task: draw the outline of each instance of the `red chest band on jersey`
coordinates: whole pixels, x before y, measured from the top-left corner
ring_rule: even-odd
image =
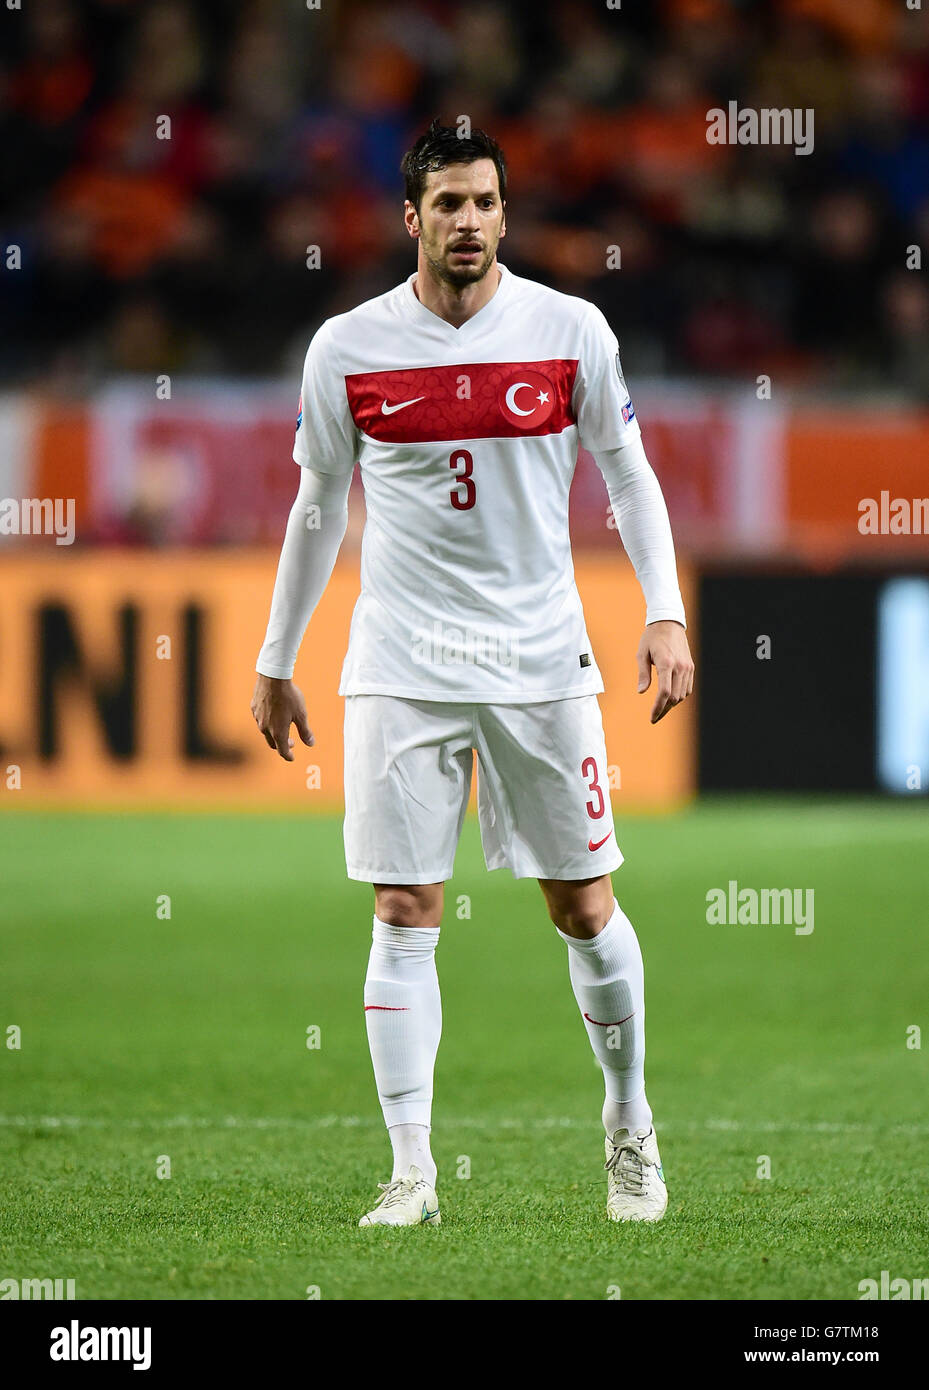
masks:
[[[534,362],[499,362],[416,368],[347,375],[345,381],[348,400],[355,425],[368,436],[383,443],[413,443],[558,434],[577,421],[570,404],[578,365],[577,359],[556,359]]]

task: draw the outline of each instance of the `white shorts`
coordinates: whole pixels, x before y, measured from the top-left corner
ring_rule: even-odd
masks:
[[[478,818],[487,869],[509,867],[516,878],[587,879],[611,872],[624,862],[614,832],[603,726],[596,694],[552,701],[526,704],[448,703],[378,695],[354,695],[345,698],[344,749],[345,806],[344,839],[348,878],[371,883],[424,884],[450,880],[470,790],[474,749],[478,756]]]

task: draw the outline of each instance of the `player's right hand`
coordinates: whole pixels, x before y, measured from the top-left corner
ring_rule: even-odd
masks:
[[[291,724],[295,725],[302,741],[309,747],[316,742],[308,724],[305,702],[301,690],[289,679],[278,679],[258,674],[251,703],[251,711],[259,728],[270,748],[276,750],[285,761],[294,761],[294,741],[290,734]]]

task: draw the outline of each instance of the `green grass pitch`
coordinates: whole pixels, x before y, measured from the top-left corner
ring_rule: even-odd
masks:
[[[437,955],[445,1009],[433,1120],[443,1226],[395,1231],[356,1229],[390,1168],[366,1047],[361,992],[370,936],[372,892],[345,879],[339,819],[308,816],[4,814],[0,819],[3,905],[0,939],[0,1278],[74,1277],[79,1298],[306,1299],[481,1299],[647,1299],[856,1299],[862,1278],[928,1277],[929,831],[924,805],[722,799],[668,818],[617,819],[626,865],[613,876],[618,898],[638,929],[647,965],[648,1083],[670,1189],[669,1215],[656,1227],[617,1226],[606,1221],[599,1078],[569,986],[565,948],[548,921],[536,883],[484,871],[475,821],[466,822]],[[800,937],[788,926],[708,926],[705,893],[733,879],[741,886],[815,889],[815,931]],[[906,1045],[913,1024],[927,1035],[922,1049]],[[158,895],[170,895],[171,919],[156,916]],[[456,916],[459,894],[470,898],[470,919]],[[308,1027],[320,1028],[320,1048],[307,1048]]]

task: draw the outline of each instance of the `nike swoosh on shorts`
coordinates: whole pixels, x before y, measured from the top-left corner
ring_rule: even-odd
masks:
[[[612,828],[603,839],[595,843],[591,840],[588,841],[588,851],[594,851],[603,846],[613,833]]]

